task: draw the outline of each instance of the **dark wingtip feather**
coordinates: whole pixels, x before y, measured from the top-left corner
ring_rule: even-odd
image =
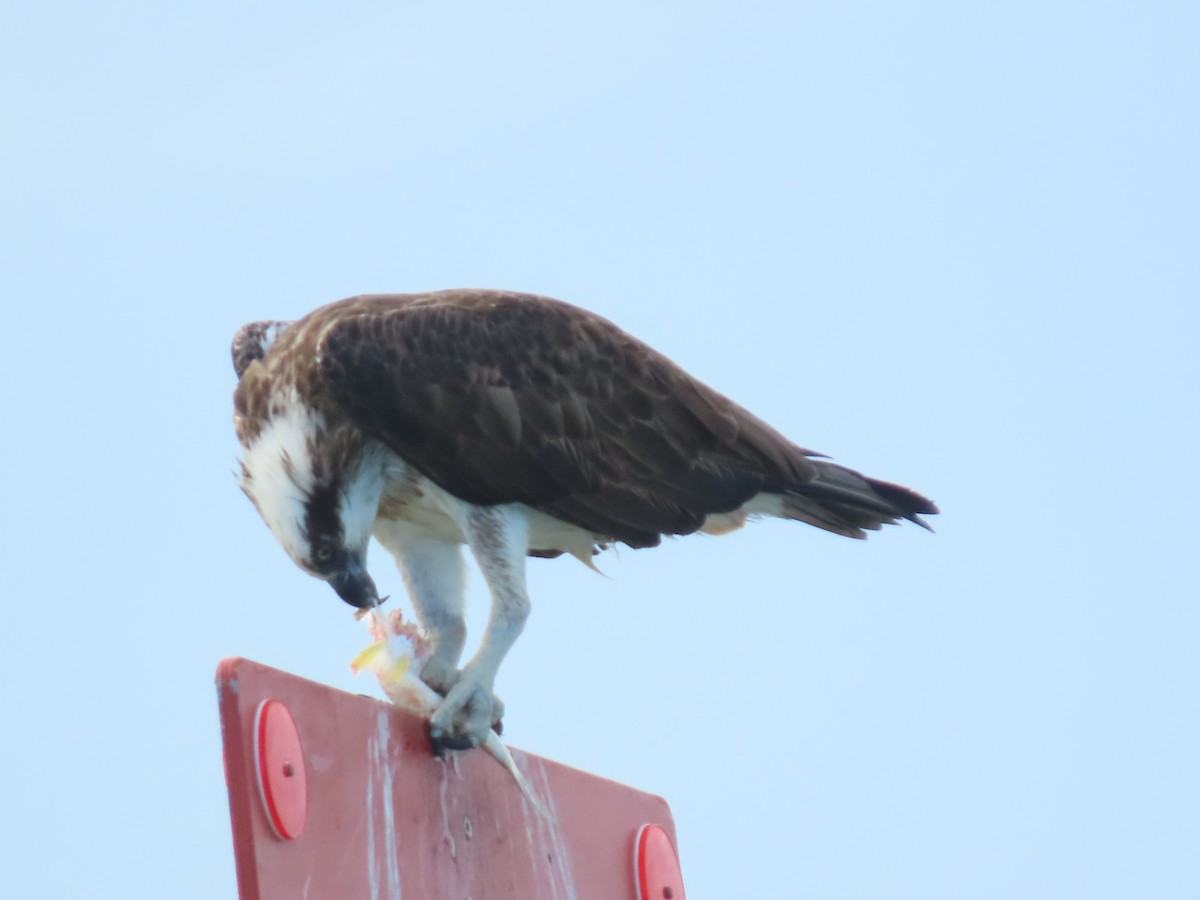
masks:
[[[936,533],[934,528],[918,515],[914,514],[903,517],[909,521],[932,533]],[[937,513],[936,507],[933,514]]]

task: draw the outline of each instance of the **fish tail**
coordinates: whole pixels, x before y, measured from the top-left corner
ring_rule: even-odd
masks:
[[[538,814],[551,824],[555,824],[557,820],[555,816],[542,801],[529,781],[518,768],[509,750],[495,733],[491,732],[483,745],[501,764],[508,771],[515,781],[521,793]]]

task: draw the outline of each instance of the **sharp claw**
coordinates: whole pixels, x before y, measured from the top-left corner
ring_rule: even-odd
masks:
[[[493,730],[498,734],[502,726],[500,722],[504,712],[503,704],[491,692],[489,688],[463,675],[457,670],[448,670],[454,677],[453,685],[433,714],[430,723],[430,742],[439,750],[462,750],[480,746],[489,738],[489,732]],[[430,674],[427,667],[421,674],[424,679]],[[441,674],[435,669],[433,675]]]
[[[456,736],[441,732],[435,732],[431,731],[430,736],[431,746],[435,755],[441,756],[447,751],[457,751],[473,749],[476,745],[468,736]]]

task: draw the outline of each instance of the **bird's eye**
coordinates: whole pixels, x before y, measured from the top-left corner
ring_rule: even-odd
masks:
[[[316,548],[314,556],[318,562],[327,562],[333,557],[334,553],[333,547],[329,544],[322,544]]]

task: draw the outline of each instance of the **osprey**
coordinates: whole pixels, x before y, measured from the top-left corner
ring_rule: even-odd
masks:
[[[372,534],[394,557],[433,650],[420,676],[444,698],[431,720],[431,737],[438,746],[458,748],[479,745],[502,714],[492,688],[500,664],[521,631],[530,609],[525,583],[525,558],[571,554],[591,567],[593,555],[619,541],[635,549],[658,545],[664,535],[724,534],[755,516],[780,516],[853,538],[903,518],[921,525],[937,506],[912,490],[862,475],[791,443],[777,431],[600,316],[547,297],[485,290],[453,290],[422,294],[356,296],[322,307],[296,322],[262,321],[242,327],[233,342],[235,426],[242,447],[241,486],[295,565],[326,582],[350,605],[366,609],[381,602],[364,561]],[[479,564],[491,596],[489,619],[477,653],[459,669],[465,643],[463,545]]]

